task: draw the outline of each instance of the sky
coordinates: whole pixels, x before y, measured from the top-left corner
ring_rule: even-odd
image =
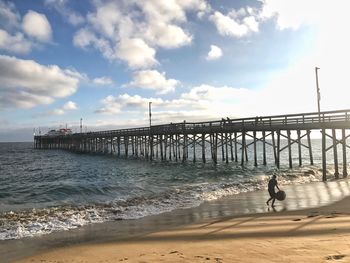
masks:
[[[348,64],[350,60],[349,11],[350,2],[346,0],[236,0],[79,0],[75,1],[61,0],[0,0],[0,141],[29,141],[33,139],[33,132],[45,134],[48,130],[66,127],[79,132],[79,122],[82,117],[84,130],[88,131],[149,126],[148,107],[152,101],[152,124],[188,121],[195,121],[294,113],[311,112],[317,111],[315,67],[319,67],[319,77],[322,111],[350,108],[350,94]]]

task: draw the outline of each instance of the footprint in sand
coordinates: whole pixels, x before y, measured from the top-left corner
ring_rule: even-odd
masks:
[[[341,254],[339,255],[331,255],[326,257],[326,260],[339,260],[344,258],[345,257],[347,256],[345,255]]]
[[[291,220],[293,221],[301,221],[301,219],[299,218],[295,219]]]
[[[317,214],[310,214],[312,215],[308,215],[307,218],[310,218],[320,216]]]

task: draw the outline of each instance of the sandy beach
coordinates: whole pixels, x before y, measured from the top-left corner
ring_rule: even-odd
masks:
[[[261,206],[266,200],[267,194],[263,191],[244,195],[234,202],[232,198],[217,201],[195,209],[189,209],[194,217],[199,210],[206,215],[199,218],[180,222],[177,217],[185,218],[189,211],[185,210],[170,213],[160,216],[165,224],[157,230],[146,232],[140,231],[116,240],[112,238],[108,240],[91,242],[63,245],[42,250],[38,253],[14,262],[329,262],[333,261],[342,262],[350,262],[350,197],[346,197],[349,192],[348,182],[343,180],[329,183],[316,183],[294,187],[290,186],[285,188],[290,198],[283,203],[278,203],[275,211],[264,206],[261,213],[250,205],[253,213],[237,215],[224,213],[230,209],[248,198]],[[298,203],[298,198],[308,202],[299,203],[299,207],[287,206],[293,203]],[[318,198],[311,190],[316,189],[319,194]],[[221,212],[210,216],[216,210]],[[293,199],[292,189],[296,194]]]

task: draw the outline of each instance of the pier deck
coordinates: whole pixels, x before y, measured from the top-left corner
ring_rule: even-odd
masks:
[[[266,165],[266,146],[271,147],[276,166],[280,168],[280,153],[287,149],[289,158],[289,167],[292,168],[292,144],[298,145],[299,165],[302,166],[301,146],[308,149],[310,164],[313,164],[312,146],[310,137],[311,131],[317,130],[321,131],[322,143],[322,158],[323,180],[326,180],[326,152],[332,149],[334,158],[334,177],[339,178],[338,151],[338,143],[342,146],[343,167],[342,172],[343,177],[347,177],[347,163],[346,148],[350,148],[346,142],[348,137],[347,132],[350,128],[350,110],[331,111],[269,116],[259,116],[248,118],[231,119],[227,118],[214,121],[173,123],[146,127],[81,133],[76,133],[69,135],[50,135],[34,136],[34,148],[39,149],[63,149],[73,151],[91,153],[99,153],[141,157],[151,160],[158,158],[165,160],[186,161],[189,157],[189,148],[191,148],[192,160],[196,163],[198,151],[200,152],[202,161],[206,162],[207,146],[210,150],[209,157],[216,164],[218,160],[218,151],[221,151],[222,161],[228,162],[233,161],[238,162],[238,152],[240,152],[240,161],[242,166],[248,160],[247,147],[253,147],[254,159],[254,165],[257,166],[257,143],[262,143],[263,165]],[[287,145],[281,148],[281,139],[287,139]],[[329,142],[328,137],[332,143],[328,146]],[[292,138],[292,133],[297,135]],[[342,138],[337,140],[337,135]],[[302,142],[306,139],[307,143]]]

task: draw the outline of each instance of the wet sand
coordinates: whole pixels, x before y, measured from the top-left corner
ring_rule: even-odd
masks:
[[[350,262],[350,197],[350,184],[346,179],[327,183],[314,183],[296,186],[284,186],[287,196],[286,201],[276,203],[276,209],[268,209],[265,203],[268,196],[265,190],[243,194],[206,203],[196,208],[184,209],[136,220],[126,220],[93,225],[70,231],[61,232],[39,237],[20,240],[5,241],[0,243],[0,255],[5,256],[4,262],[12,262],[16,259],[20,262],[181,262],[327,262],[331,261]]]

